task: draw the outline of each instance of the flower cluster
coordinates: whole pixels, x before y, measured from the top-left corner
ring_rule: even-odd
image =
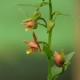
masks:
[[[33,39],[35,40],[31,41],[28,41],[24,40],[24,43],[29,46],[29,48],[26,52],[26,54],[29,54],[33,52],[37,52],[38,48],[40,51],[41,52],[42,51],[39,43],[38,42],[37,37],[34,31],[33,34]],[[61,56],[58,52],[54,51],[56,52],[52,54],[55,54],[53,55],[53,59],[55,62],[57,66],[62,67],[64,63],[65,58],[64,57],[61,53]],[[37,27],[38,23],[37,25],[37,21],[33,21],[32,19],[29,19],[23,22],[23,24],[27,26],[26,27],[25,31],[33,29],[36,27]]]

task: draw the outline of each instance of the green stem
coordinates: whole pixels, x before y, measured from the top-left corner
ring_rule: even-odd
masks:
[[[52,19],[52,4],[51,0],[49,0],[49,11],[50,19]]]
[[[47,26],[47,23],[45,19],[41,17],[37,20],[41,20],[40,19],[44,21],[46,26]]]
[[[52,4],[51,0],[49,0],[49,15],[50,21],[52,18]],[[48,40],[49,48],[51,48],[51,41],[52,33],[52,29],[49,33],[49,34]]]
[[[49,33],[48,37],[48,41],[49,49],[51,49],[51,41],[52,33],[52,29]]]
[[[39,44],[45,44],[47,47],[48,45],[46,42],[42,41],[38,41]]]
[[[39,22],[38,23],[38,24],[44,26],[46,29],[47,26]]]
[[[51,60],[52,59],[48,58],[48,80],[52,80],[51,68]]]
[[[48,58],[48,80],[52,80],[52,76],[51,69],[51,58]],[[51,0],[49,0],[49,18],[51,21],[52,17],[52,4]],[[52,33],[52,29],[49,33],[48,37],[48,41],[49,49],[51,49],[51,41]]]

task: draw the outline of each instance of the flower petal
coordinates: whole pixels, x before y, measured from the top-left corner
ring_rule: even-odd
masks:
[[[54,58],[55,61],[58,66],[62,65],[60,63],[61,59],[60,58],[60,54],[59,53],[55,51]]]
[[[35,32],[33,32],[33,37],[35,42],[36,41],[37,43],[37,38]]]
[[[42,50],[39,44],[38,43],[37,38],[35,32],[33,32],[33,36],[34,40],[37,44],[40,51],[41,53],[42,51]]]
[[[34,41],[30,42],[28,42],[24,40],[24,41],[28,46],[38,48],[38,44]]]

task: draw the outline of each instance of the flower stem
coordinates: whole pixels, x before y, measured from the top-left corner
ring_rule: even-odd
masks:
[[[39,22],[38,23],[38,24],[44,26],[46,29],[47,26]]]
[[[41,17],[37,20],[41,20],[40,19],[44,21],[46,26],[47,24],[47,23],[45,19]]]
[[[51,68],[51,59],[48,58],[48,80],[52,80]]]
[[[52,19],[52,4],[51,0],[49,0],[49,13],[50,17],[49,15],[50,19]]]
[[[48,41],[49,49],[51,49],[51,41],[52,33],[52,29],[49,33],[48,37]]]
[[[48,80],[52,80],[52,76],[51,69],[51,58],[48,58]],[[52,4],[51,0],[49,0],[49,18],[51,21],[52,17]],[[49,33],[48,37],[48,41],[49,49],[51,49],[51,41],[52,33],[52,29]]]
[[[46,42],[42,41],[38,41],[39,44],[45,44],[47,47],[48,45]]]
[[[50,21],[52,18],[52,4],[51,0],[49,0],[49,15]],[[49,33],[48,40],[49,48],[51,48],[51,41],[52,33],[52,29]]]

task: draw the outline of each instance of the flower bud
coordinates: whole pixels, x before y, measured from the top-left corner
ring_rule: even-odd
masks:
[[[65,62],[63,53],[59,54],[59,53],[55,51],[54,56],[54,60],[56,64],[58,67],[62,67],[64,63]]]

